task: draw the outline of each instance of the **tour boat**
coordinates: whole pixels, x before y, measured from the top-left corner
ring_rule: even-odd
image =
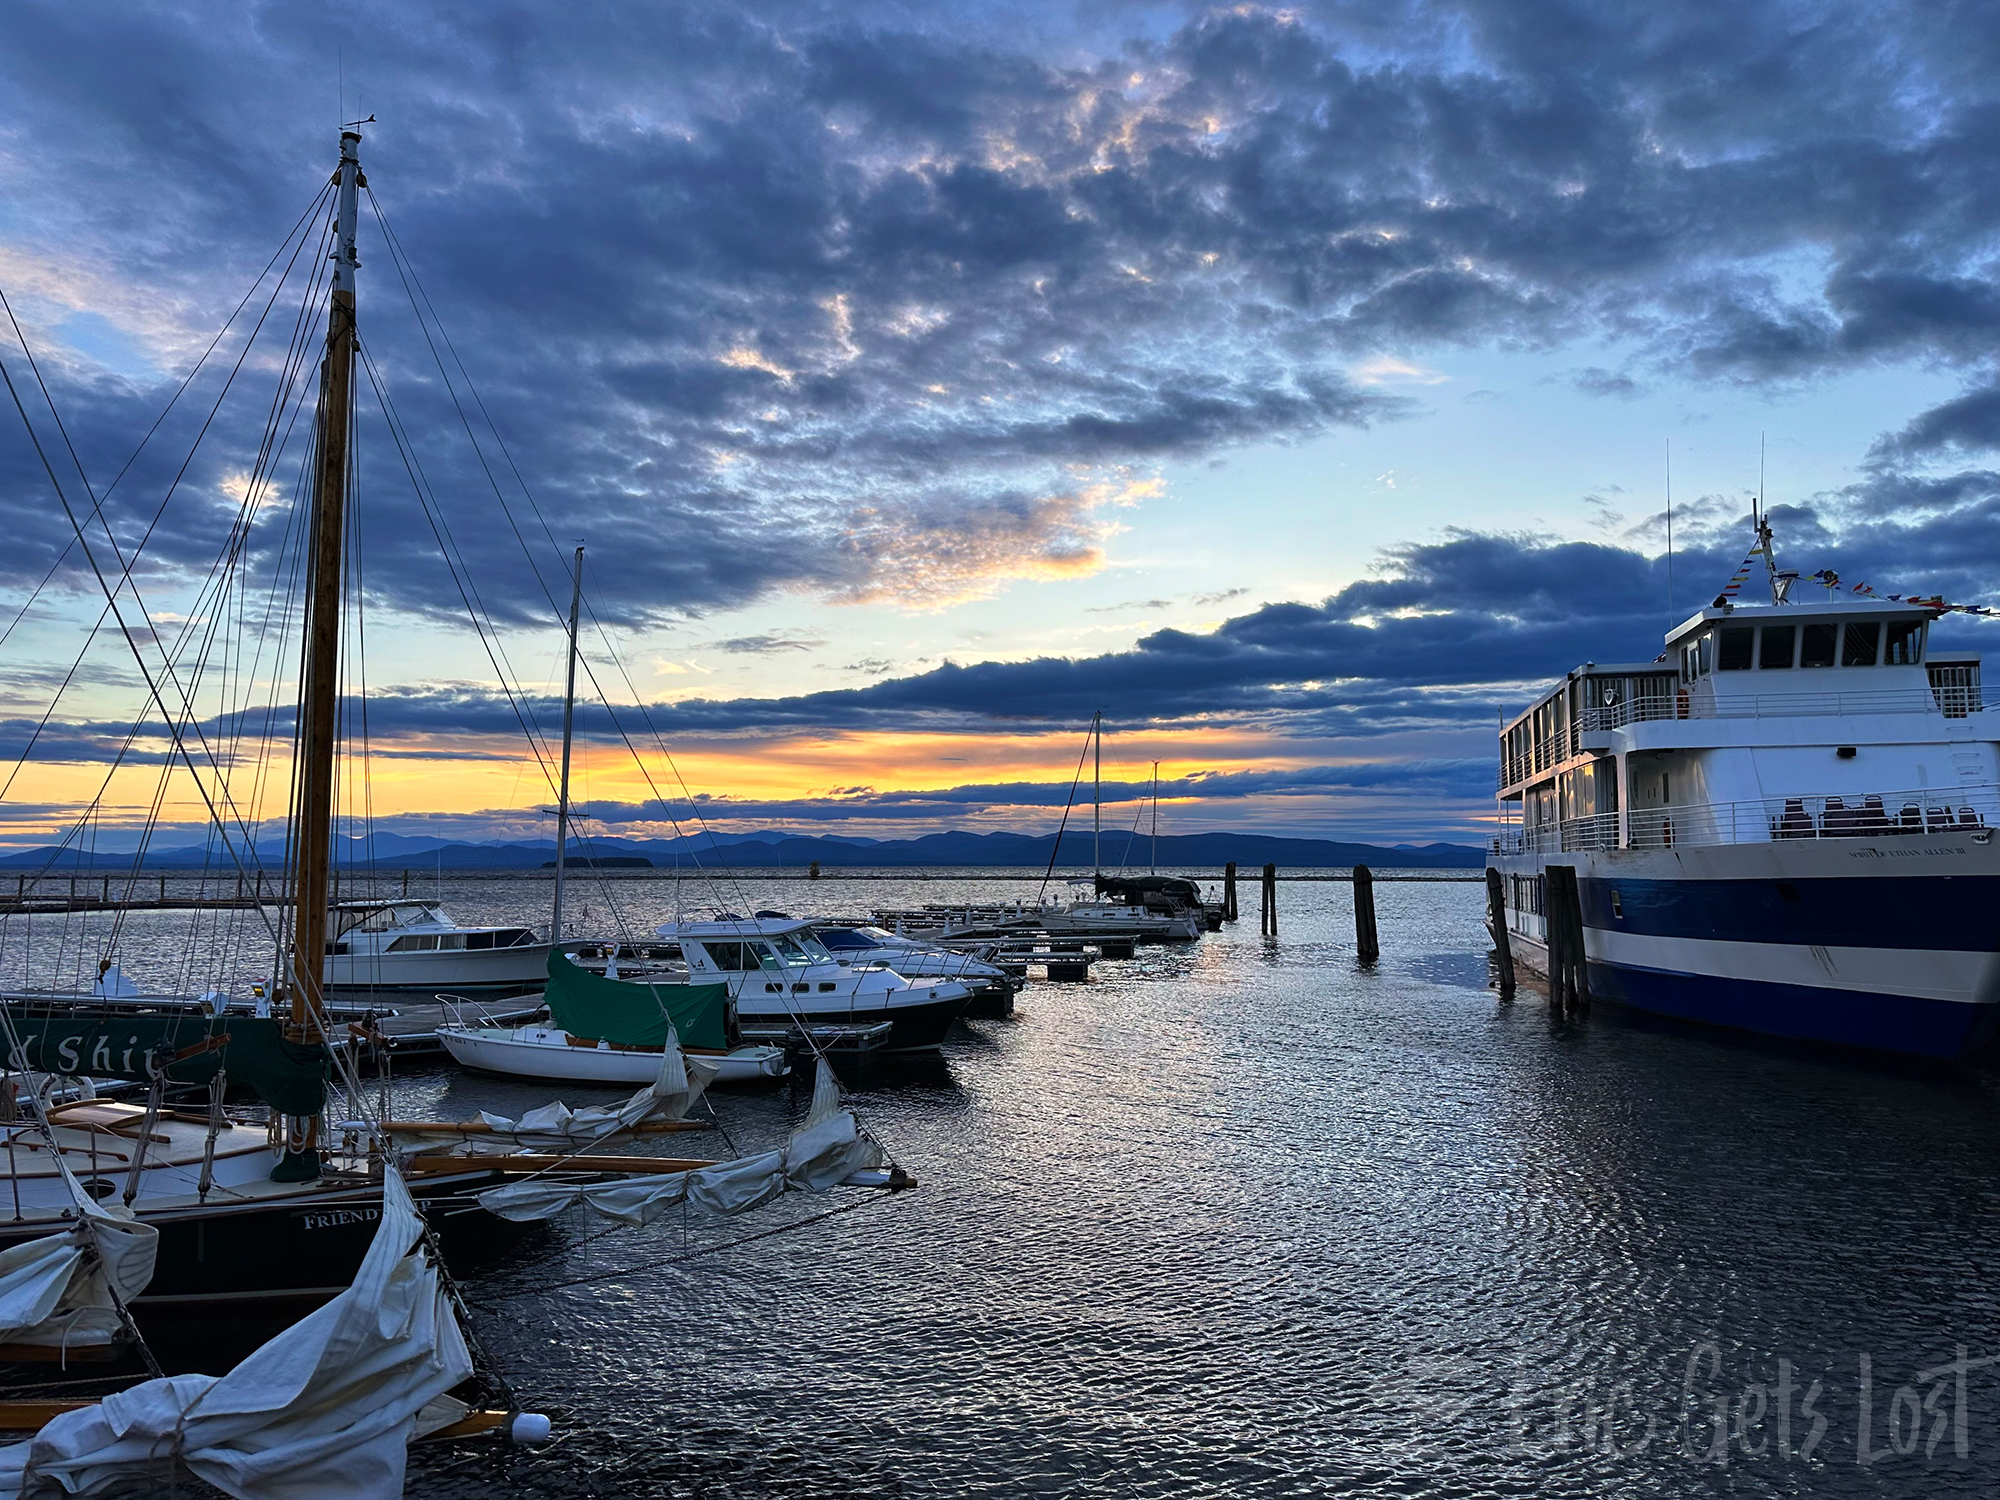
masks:
[[[1992,831],[2000,816],[2000,726],[1982,704],[1979,656],[1930,649],[1929,631],[1943,604],[1835,594],[1794,599],[1795,576],[1777,571],[1767,522],[1757,519],[1757,551],[1770,578],[1770,603],[1741,602],[1729,591],[1670,630],[1657,661],[1576,667],[1500,730],[1499,831],[1487,866],[1500,876],[1509,945],[1530,968],[1547,972],[1551,919],[1580,925],[1589,996],[1670,1017],[1774,1036],[1943,1059],[1966,1059],[1989,1043],[2000,1020],[2000,853]],[[1549,869],[1573,867],[1578,913],[1550,910]]]

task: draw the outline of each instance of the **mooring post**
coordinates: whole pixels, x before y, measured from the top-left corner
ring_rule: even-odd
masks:
[[[1357,864],[1352,870],[1352,886],[1356,935],[1356,950],[1358,959],[1366,964],[1379,960],[1379,943],[1371,871],[1365,864]]]
[[[1574,866],[1551,865],[1545,875],[1545,923],[1547,928],[1551,1009],[1560,1015],[1574,1015],[1588,1005],[1589,993],[1579,887]]]
[[[1264,923],[1264,935],[1274,937],[1278,936],[1278,920],[1276,883],[1276,865],[1268,862],[1263,868],[1262,884]]]
[[[1238,866],[1234,860],[1225,864],[1223,905],[1224,907],[1224,921],[1235,922],[1238,918],[1237,873]]]
[[[1511,997],[1516,990],[1516,983],[1504,891],[1504,878],[1500,871],[1490,868],[1485,872],[1488,902],[1488,923],[1494,944],[1499,994],[1504,998]]]

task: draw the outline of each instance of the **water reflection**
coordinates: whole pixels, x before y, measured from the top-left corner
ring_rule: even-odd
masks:
[[[562,1222],[469,1286],[484,1337],[531,1405],[552,1411],[569,1439],[547,1455],[423,1455],[411,1495],[1192,1496],[1452,1493],[1543,1496],[1986,1494],[2000,1476],[2000,1364],[2000,1316],[1992,1279],[2000,1142],[1991,1078],[1837,1058],[1634,1022],[1610,1010],[1555,1024],[1530,990],[1503,1005],[1488,989],[1480,885],[1378,885],[1382,962],[1358,969],[1345,887],[1284,885],[1279,938],[1260,940],[1254,916],[1198,946],[1103,965],[1089,984],[1034,986],[1011,1021],[978,1022],[932,1066],[856,1070],[847,1081],[869,1125],[923,1183],[917,1192],[828,1219],[822,1201],[790,1201],[758,1220],[669,1219],[642,1233]],[[930,886],[914,877],[872,886],[744,881],[735,908],[909,904],[1019,893],[1010,884]],[[397,1079],[404,1111],[516,1113],[551,1096],[544,1087],[440,1071]],[[805,1111],[802,1081],[718,1100],[732,1143],[775,1143]],[[536,882],[468,882],[444,895],[468,921],[531,921],[545,894]],[[618,897],[637,923],[672,916],[671,886],[632,882]],[[570,1103],[602,1102],[621,1092],[574,1089]]]

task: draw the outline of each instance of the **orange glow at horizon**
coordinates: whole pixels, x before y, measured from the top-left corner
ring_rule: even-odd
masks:
[[[813,800],[867,792],[940,792],[966,785],[1022,783],[1067,785],[1081,765],[1080,798],[1087,800],[1093,769],[1081,734],[868,732],[683,740],[670,769],[656,750],[644,756],[651,784],[623,745],[579,743],[573,763],[572,796],[578,802],[648,803],[658,794],[683,808],[682,781],[711,818],[729,819],[731,803]],[[337,799],[343,819],[502,814],[532,821],[554,802],[550,776],[532,756],[514,754],[516,742],[466,740],[425,746],[408,742],[372,758],[365,797],[358,785]],[[1105,737],[1103,755],[1104,782],[1143,787],[1158,759],[1162,783],[1205,772],[1296,769],[1333,763],[1296,738],[1250,730],[1218,728],[1170,731],[1135,730]],[[23,768],[12,799],[21,811],[0,807],[0,837],[41,834],[77,816],[103,786],[104,767],[80,763],[35,763]],[[159,765],[125,766],[115,773],[100,805],[106,827],[141,823],[159,785]],[[236,808],[245,821],[282,819],[290,766],[274,759],[259,777],[246,765],[231,778]],[[175,768],[161,816],[168,821],[203,822],[207,813],[184,768]],[[247,805],[251,788],[261,782],[262,806]]]

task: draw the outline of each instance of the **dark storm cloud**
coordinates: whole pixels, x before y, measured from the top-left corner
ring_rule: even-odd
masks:
[[[1396,735],[1486,735],[1497,713],[1520,709],[1552,671],[1587,660],[1649,662],[1661,651],[1664,629],[1711,601],[1745,556],[1748,521],[1714,496],[1680,512],[1671,608],[1665,558],[1623,544],[1466,532],[1388,554],[1381,576],[1357,581],[1321,602],[1266,604],[1204,633],[1162,628],[1123,650],[1089,657],[955,664],[862,686],[774,699],[685,700],[647,705],[580,703],[577,735],[605,744],[653,745],[652,735],[750,743],[769,737],[879,732],[1071,734],[1101,710],[1110,728],[1250,728],[1311,739],[1362,741]],[[1987,560],[2000,554],[2000,475],[1967,473],[1940,480],[1880,479],[1810,504],[1773,506],[1781,564],[1804,575],[1825,568],[1884,593],[1942,595],[1960,602],[1998,603]],[[480,740],[519,743],[524,721],[545,742],[560,719],[560,701],[546,696],[507,696],[470,682],[374,690],[366,707],[375,754],[445,759],[518,753],[472,747]],[[1285,788],[1345,789],[1412,777],[1457,792],[1461,761],[1422,759],[1400,768],[1342,766],[1189,777],[1173,795],[1281,794]],[[122,727],[51,723],[36,758],[102,759],[116,747]],[[288,732],[287,712],[210,721],[203,730],[213,744]],[[967,802],[1045,805],[1055,792],[1028,784],[969,788]],[[1940,644],[1983,646],[1988,623],[1950,615],[1937,626]],[[871,809],[890,817],[888,795],[869,792]],[[1820,586],[1804,579],[1795,596],[1807,602]],[[1628,535],[1648,534],[1658,517],[1628,527]],[[934,802],[956,793],[908,793]]]
[[[359,3],[336,18],[304,8],[17,4],[2,23],[12,139],[7,280],[50,347],[77,310],[96,309],[177,370],[319,185],[330,162],[331,53],[343,49],[351,110],[383,116],[364,148],[371,177],[558,537],[616,549],[593,594],[615,619],[661,618],[743,603],[775,588],[952,598],[1007,576],[1088,569],[1123,466],[1394,416],[1396,403],[1345,378],[1345,365],[1380,348],[1621,336],[1650,364],[1728,381],[1788,380],[1878,359],[1986,360],[2000,311],[1990,272],[1998,42],[1990,8],[1466,1],[1304,12],[1216,11],[1129,41],[1103,13],[1049,13],[1042,28],[973,13],[930,24],[897,7],[516,5],[501,13]],[[560,549],[514,497],[529,562],[488,481],[513,482],[491,433],[475,455],[373,228],[364,239],[363,324],[450,529],[499,619],[549,618],[561,593]],[[460,607],[397,455],[380,433],[364,441],[369,589],[396,607],[448,617]],[[254,454],[259,407],[251,400],[218,424],[148,556],[182,575],[214,556],[229,507],[216,492]],[[88,468],[113,471],[166,395],[161,370],[52,368]],[[31,455],[0,443],[6,581],[35,576],[65,539]],[[1977,391],[1911,425],[1905,450],[1989,444],[1995,421]],[[192,428],[173,426],[131,480],[116,525],[136,537]],[[1200,660],[1242,645],[1156,642],[1138,653]],[[1637,368],[1596,382],[1618,395]]]

